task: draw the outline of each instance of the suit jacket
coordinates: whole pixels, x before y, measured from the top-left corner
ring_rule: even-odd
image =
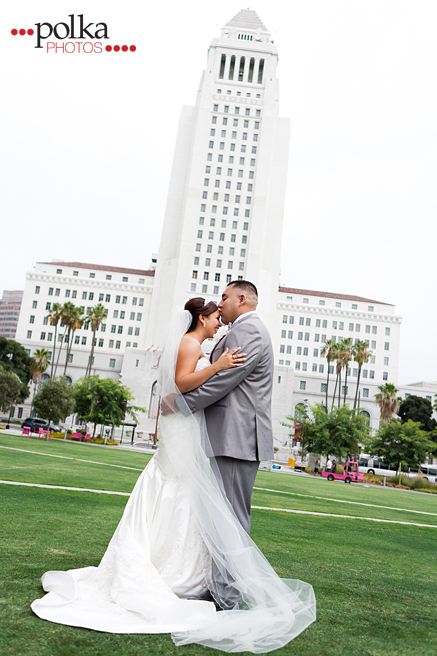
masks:
[[[182,395],[192,413],[204,409],[208,432],[214,456],[226,456],[249,461],[265,460],[273,458],[273,438],[271,420],[271,401],[273,378],[273,351],[270,336],[265,326],[257,315],[252,313],[242,317],[216,346],[211,355],[211,359],[214,363],[226,348],[232,349],[241,346],[241,352],[246,353],[246,360],[241,367],[220,371],[198,388]]]

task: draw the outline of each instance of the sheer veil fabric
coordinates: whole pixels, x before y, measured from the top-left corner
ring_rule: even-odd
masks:
[[[203,413],[191,414],[175,384],[175,369],[180,341],[191,323],[191,314],[182,310],[173,320],[160,363],[160,389],[163,402],[170,395],[176,394],[179,411],[161,417],[161,450],[168,443],[174,443],[170,436],[177,430],[180,436],[178,447],[166,453],[169,466],[184,472],[193,512],[196,516],[199,530],[210,554],[213,565],[209,570],[208,587],[216,601],[224,608],[228,607],[225,581],[231,590],[240,592],[244,607],[225,610],[215,614],[213,620],[194,630],[173,632],[172,637],[176,645],[197,643],[231,653],[246,651],[254,653],[265,653],[282,647],[299,634],[316,619],[316,604],[312,586],[299,580],[280,578],[242,527],[225,496],[220,474],[215,460],[205,455],[213,452],[209,442]]]
[[[159,365],[160,396],[172,411],[161,416],[158,425],[159,449],[137,481],[118,526],[98,567],[85,567],[75,570],[46,572],[42,578],[43,588],[48,594],[32,603],[31,608],[40,618],[58,623],[112,633],[170,633],[176,645],[196,643],[231,653],[240,652],[264,653],[283,647],[317,618],[315,600],[312,586],[300,580],[281,580],[240,524],[226,498],[216,462],[205,454],[212,454],[203,413],[191,414],[175,384],[175,368],[180,342],[192,319],[190,312],[180,310],[171,323]],[[207,589],[225,610],[217,612],[213,603],[201,599]],[[243,601],[242,608],[229,608],[229,598],[235,598],[235,591]],[[177,412],[169,400],[177,396]],[[209,362],[203,358],[197,366],[208,366]],[[234,594],[226,595],[226,587]]]

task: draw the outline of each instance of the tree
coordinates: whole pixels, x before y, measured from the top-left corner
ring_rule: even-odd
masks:
[[[316,404],[310,408],[314,419],[304,417],[301,413],[295,417],[288,416],[287,420],[298,421],[302,426],[301,434],[305,434],[305,448],[312,452],[328,455],[333,454],[340,460],[348,454],[356,451],[359,442],[366,442],[370,433],[370,429],[364,416],[357,414],[346,405],[340,408],[334,406],[329,413],[325,412],[322,404]],[[291,426],[290,424],[284,423],[283,425]]]
[[[21,404],[27,399],[30,393],[28,384],[32,378],[32,374],[30,366],[31,359],[22,345],[14,340],[10,340],[4,337],[0,337],[0,365],[7,371],[15,373],[21,381],[21,391],[16,401]]]
[[[76,406],[76,411],[82,419],[94,423],[94,435],[98,424],[112,424],[116,426],[121,425],[127,413],[135,420],[137,420],[136,413],[141,412],[146,412],[144,408],[130,404],[134,397],[129,388],[123,385],[118,381],[110,379],[102,379],[98,375],[81,379],[73,385],[73,390]]]
[[[61,320],[62,316],[62,305],[59,303],[53,303],[47,317],[50,321],[50,324],[55,327],[53,350],[53,357],[51,363],[51,379],[53,379],[55,374],[54,368],[55,364],[55,360],[57,337],[57,329],[58,325]]]
[[[379,393],[374,396],[380,407],[380,420],[383,422],[390,422],[394,414],[398,412],[402,399],[396,396],[398,391],[398,389],[392,383],[385,383],[385,384],[378,386]]]
[[[403,463],[409,467],[416,468],[425,461],[428,453],[432,453],[435,448],[435,443],[430,440],[428,435],[425,431],[421,429],[421,424],[410,419],[405,424],[397,420],[393,420],[388,423],[382,424],[373,438],[369,440],[368,445],[369,452],[373,455],[377,456],[386,463],[396,466],[397,470]]]
[[[418,422],[422,424],[422,428],[427,432],[431,432],[435,430],[437,426],[437,422],[432,418],[433,410],[432,404],[428,399],[410,394],[400,405],[398,413],[402,423],[406,423],[410,419],[415,422]]]
[[[43,374],[47,369],[49,365],[51,357],[51,353],[46,349],[37,349],[31,359],[30,366],[32,372],[32,376],[34,384],[34,399],[35,397],[37,387],[41,380]]]
[[[70,415],[74,410],[74,400],[72,387],[68,385],[65,377],[60,379],[48,380],[34,397],[33,404],[36,413],[39,417],[49,420],[49,426],[51,422],[56,423]]]
[[[328,391],[329,385],[330,367],[330,363],[334,360],[333,352],[335,345],[332,339],[330,340],[326,340],[322,348],[321,353],[322,356],[326,357],[327,361],[327,372],[326,395],[326,401],[325,405],[326,409],[326,412],[328,412]]]
[[[15,403],[21,392],[22,383],[18,376],[11,371],[7,371],[0,363],[0,409],[4,412],[10,408]]]
[[[67,336],[67,351],[65,363],[64,370],[63,374],[66,375],[68,365],[69,357],[70,356],[75,332],[78,329],[84,324],[83,307],[77,307],[73,305],[73,306],[68,313],[67,322],[68,331]]]
[[[95,345],[96,339],[95,334],[98,329],[103,321],[108,315],[108,310],[100,303],[92,308],[88,308],[87,315],[87,323],[88,321],[92,331],[92,346],[88,364],[85,376],[91,375],[92,365]]]
[[[358,394],[361,372],[363,364],[368,362],[372,353],[372,352],[368,350],[368,346],[367,342],[363,341],[358,341],[353,347],[353,354],[354,360],[358,365],[358,374],[357,383],[354,402],[354,409],[356,409],[357,405]]]

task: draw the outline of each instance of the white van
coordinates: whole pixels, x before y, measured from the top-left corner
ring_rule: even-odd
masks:
[[[395,466],[389,465],[380,460],[375,457],[368,457],[361,453],[359,460],[359,472],[364,474],[368,474],[384,476],[394,476],[397,470]]]
[[[361,454],[359,461],[359,472],[365,474],[365,473],[383,476],[395,476],[397,471],[396,466],[389,465],[376,458]],[[425,478],[434,484],[437,484],[437,465],[430,465],[422,464],[419,468]],[[413,478],[419,475],[419,469],[410,469],[409,472],[403,472],[403,474]]]

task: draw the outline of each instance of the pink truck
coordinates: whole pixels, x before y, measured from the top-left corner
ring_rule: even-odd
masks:
[[[344,473],[340,474],[324,471],[322,473],[322,477],[326,477],[328,481],[337,480],[343,480],[347,483],[356,482],[362,482],[364,479],[364,474],[359,473],[358,466],[358,462],[348,461],[344,469]]]

